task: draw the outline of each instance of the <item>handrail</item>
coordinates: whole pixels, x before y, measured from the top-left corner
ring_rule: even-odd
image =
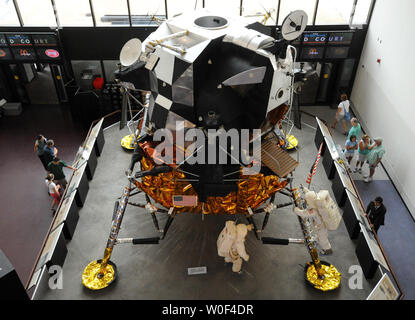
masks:
[[[43,241],[38,254],[36,258],[27,281],[25,285],[25,290],[27,291],[35,271],[36,267],[38,263],[44,248],[52,230],[52,228],[58,215],[58,213],[65,198],[68,188],[68,186],[64,191],[64,192],[59,203],[54,216]],[[91,122],[87,135],[84,141],[81,145],[84,148],[88,139],[90,136],[93,126],[97,123],[102,119],[105,119],[114,115],[121,112],[121,110],[117,110],[113,112]],[[69,186],[71,182],[74,175],[73,171],[69,180],[68,185]],[[135,113],[141,110],[130,110]]]
[[[379,246],[392,275],[401,293],[401,295],[399,299],[402,300],[405,295],[405,293],[402,289],[402,288],[394,271],[385,252],[383,247],[378,237],[376,232],[373,227],[370,227],[374,236],[375,236],[376,241]],[[366,213],[366,208],[361,197],[356,185],[353,179],[350,174],[349,170],[345,170],[353,186],[359,201],[362,207],[364,212]],[[306,114],[317,118],[321,121],[326,125],[331,137],[333,137],[333,134],[331,128],[327,125],[327,121],[323,120],[318,117],[307,112],[303,112]]]

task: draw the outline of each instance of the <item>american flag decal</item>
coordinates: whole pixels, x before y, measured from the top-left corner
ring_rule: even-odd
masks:
[[[306,183],[310,185],[311,183],[312,178],[316,172],[317,168],[317,166],[319,162],[321,155],[321,154],[323,143],[321,143],[316,159],[312,167],[311,166],[310,172],[307,178]]]
[[[198,202],[198,199],[196,195],[174,195],[173,198],[173,205],[176,206],[194,207],[197,206]]]

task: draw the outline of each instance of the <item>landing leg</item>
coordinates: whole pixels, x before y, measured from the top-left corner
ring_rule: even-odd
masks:
[[[305,240],[307,248],[311,257],[312,261],[306,264],[305,271],[305,277],[307,282],[315,288],[322,291],[329,291],[337,289],[340,285],[341,275],[334,266],[326,262],[320,261],[316,243],[314,240],[312,226],[308,218],[304,218],[298,217]],[[306,208],[306,204],[299,192],[298,189],[293,189],[293,196],[296,206],[302,208]]]
[[[116,276],[116,267],[114,263],[110,261],[112,251],[117,239],[121,224],[128,201],[131,189],[129,187],[125,187],[116,213],[113,218],[111,229],[105,250],[103,259],[92,261],[84,270],[82,277],[82,282],[85,287],[92,290],[97,290],[105,288],[115,280]]]

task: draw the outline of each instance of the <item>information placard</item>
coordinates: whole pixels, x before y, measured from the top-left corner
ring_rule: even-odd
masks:
[[[385,273],[372,291],[367,298],[367,300],[397,300],[399,297],[399,293],[396,289],[387,273]]]

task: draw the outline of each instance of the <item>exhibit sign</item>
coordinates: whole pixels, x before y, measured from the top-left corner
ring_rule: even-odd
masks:
[[[400,294],[399,293],[396,289],[392,281],[388,275],[389,274],[385,273],[372,291],[367,298],[367,300],[396,300],[398,299]]]
[[[38,62],[49,63],[47,62],[61,63],[63,55],[62,50],[59,45],[58,36],[56,32],[40,33],[23,32],[21,33],[4,33],[0,34],[0,62],[14,63],[19,62]]]

